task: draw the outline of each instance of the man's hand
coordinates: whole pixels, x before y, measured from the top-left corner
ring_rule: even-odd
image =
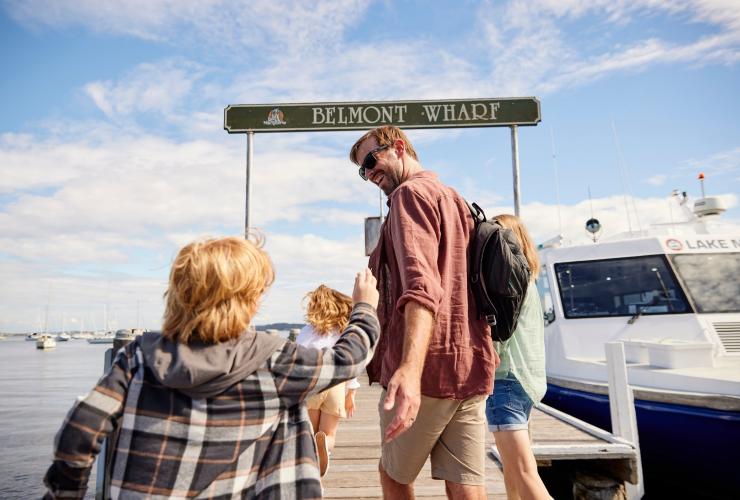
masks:
[[[412,426],[418,413],[420,404],[420,379],[421,373],[414,367],[403,365],[396,370],[388,384],[386,395],[383,406],[384,410],[389,411],[395,407],[395,417],[386,428],[384,439],[385,443],[393,440]]]
[[[355,395],[356,389],[349,389],[346,394],[345,399],[345,410],[348,418],[352,418],[354,416],[355,406]]]

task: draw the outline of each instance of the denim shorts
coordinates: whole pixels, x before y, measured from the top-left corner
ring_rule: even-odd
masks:
[[[511,376],[500,380],[495,380],[493,394],[489,395],[486,402],[486,415],[489,431],[494,432],[520,430],[528,430],[529,418],[533,406],[533,402],[517,379]]]

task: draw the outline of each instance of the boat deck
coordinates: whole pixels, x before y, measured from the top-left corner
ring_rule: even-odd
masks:
[[[366,379],[360,379],[362,386],[357,392],[355,417],[341,422],[329,469],[324,479],[324,497],[329,498],[340,498],[365,499],[382,498],[377,466],[380,455],[380,436],[377,407],[381,390],[377,384],[369,387]],[[613,438],[608,434],[543,405],[533,411],[531,423],[531,435],[536,458],[541,466],[552,466],[555,462],[570,461],[574,464],[586,464],[622,480],[634,478],[636,452],[633,447]],[[486,480],[487,498],[506,499],[502,471],[496,457],[497,453],[490,433],[488,433],[489,458],[486,465]],[[429,499],[446,498],[444,482],[431,479],[430,464],[428,460],[415,483],[416,496]],[[593,431],[589,433],[580,426]]]

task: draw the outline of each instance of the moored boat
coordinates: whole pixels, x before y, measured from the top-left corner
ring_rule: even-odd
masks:
[[[56,342],[52,336],[47,334],[39,335],[36,341],[36,348],[44,350],[48,349],[52,349],[56,347]]]
[[[709,223],[713,214],[697,212],[697,217],[682,224],[666,225],[650,232],[587,245],[561,246],[557,241],[541,250],[543,270],[537,282],[544,310],[548,389],[544,402],[602,428],[610,429],[605,344],[618,340],[624,344],[629,382],[634,391],[639,436],[647,492],[667,492],[673,487],[686,494],[691,488],[711,497],[723,498],[740,490],[740,476],[736,473],[740,458],[740,273],[740,231],[716,232],[717,225]],[[703,198],[694,206],[718,205],[717,199]],[[687,483],[675,479],[684,470],[692,474]]]
[[[116,335],[112,332],[101,332],[93,334],[90,338],[87,338],[87,342],[91,344],[112,344]]]

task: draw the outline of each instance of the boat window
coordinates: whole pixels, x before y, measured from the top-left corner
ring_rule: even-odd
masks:
[[[543,317],[545,325],[546,326],[555,321],[554,303],[552,297],[549,280],[545,267],[543,266],[536,281],[536,284],[540,299],[543,311]]]
[[[556,264],[555,269],[563,307],[566,318],[573,318],[687,313],[692,311],[664,256],[645,256],[619,259],[562,263]]]
[[[740,253],[719,253],[713,254],[708,253],[704,254],[690,254],[672,255],[671,258],[691,297],[699,313],[717,313],[740,312],[740,282],[738,278],[740,274]]]

